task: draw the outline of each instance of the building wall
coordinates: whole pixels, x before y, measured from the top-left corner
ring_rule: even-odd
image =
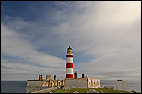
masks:
[[[72,87],[79,88],[87,88],[87,79],[83,78],[85,79],[81,78],[77,78],[77,79],[72,78],[71,80],[71,78],[67,79],[66,77],[65,82],[65,87],[67,87],[74,88]]]
[[[62,86],[64,86],[64,80],[62,79],[55,80],[51,79],[49,80],[41,80],[43,81],[39,80],[28,80],[27,83],[26,93],[32,92],[40,90],[47,88],[55,87],[59,87],[60,88]]]
[[[99,88],[100,86],[100,79],[92,78],[88,78],[88,88]]]
[[[64,80],[60,79],[56,80],[51,79],[49,80],[44,80],[42,83],[42,87],[59,87],[64,86]]]
[[[43,89],[42,88],[42,81],[38,80],[28,80],[27,83],[26,93],[32,92],[35,91]]]
[[[53,79],[47,80],[42,80],[44,81],[38,80],[28,80],[27,83],[26,93],[32,92],[40,90],[51,87],[59,87],[63,86],[73,88],[96,88],[100,87],[100,79],[92,78],[75,78],[77,79],[73,78],[64,78],[66,79],[62,79],[54,80]]]

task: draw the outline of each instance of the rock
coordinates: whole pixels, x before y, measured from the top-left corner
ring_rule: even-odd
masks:
[[[74,91],[73,93],[80,93],[78,91]]]
[[[55,92],[55,90],[51,90],[51,92]]]
[[[99,93],[103,93],[102,89],[101,91],[100,89]]]
[[[77,88],[73,86],[72,86],[72,88]]]
[[[53,87],[56,89],[57,89],[57,87]]]
[[[114,89],[114,86],[106,86],[103,88],[110,89]]]
[[[45,89],[33,92],[31,93],[54,93],[56,89],[57,88],[47,88]]]
[[[69,89],[71,88],[67,87],[68,90],[71,90]]]
[[[94,89],[90,89],[85,93],[100,93]]]
[[[70,90],[70,88],[68,87],[63,87],[62,89],[63,91]]]
[[[132,90],[131,93],[136,93],[136,91]]]
[[[67,91],[67,89],[62,89],[63,91]]]
[[[57,89],[60,89],[60,87],[57,87]]]
[[[50,94],[51,92],[54,93],[55,92],[55,88],[51,88],[50,90]]]

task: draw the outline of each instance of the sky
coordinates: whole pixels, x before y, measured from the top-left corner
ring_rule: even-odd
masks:
[[[61,79],[65,78],[66,51],[69,45],[72,47],[74,56],[74,71],[78,71],[78,76],[81,77],[81,74],[84,73],[89,77],[97,78],[105,80],[120,80],[118,79],[126,80],[137,81],[141,82],[141,1],[2,1],[1,4],[1,80],[5,81],[18,81],[16,80],[24,81],[38,78],[38,75],[42,73],[44,78],[47,73],[51,73],[52,78],[55,73],[57,75],[57,79]]]

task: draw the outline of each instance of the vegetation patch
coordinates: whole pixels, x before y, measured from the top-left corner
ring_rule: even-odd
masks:
[[[89,89],[93,89],[95,88],[71,88],[70,89],[70,90],[63,91],[62,89],[56,89],[54,93],[73,93],[74,91],[78,91],[80,93],[86,93]],[[111,89],[101,88],[96,88],[95,89],[95,90],[99,92],[102,91],[104,92],[102,93],[130,93],[127,91],[115,90]]]

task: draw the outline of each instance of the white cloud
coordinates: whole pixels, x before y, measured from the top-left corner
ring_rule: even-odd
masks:
[[[10,62],[6,63],[7,60],[2,60],[2,66],[5,66],[3,67],[2,68],[2,74],[6,73],[32,73],[30,74],[37,72],[37,73],[54,72],[58,71],[62,72],[64,71],[63,67],[64,69],[65,60],[62,59],[57,57],[46,54],[40,52],[27,40],[25,36],[17,33],[10,28],[9,28],[3,24],[1,26],[1,31],[2,43],[1,41],[2,47],[2,55],[5,55],[13,57],[21,58],[25,60],[24,62],[20,61],[14,62],[8,61]],[[42,67],[39,66],[44,66],[44,68]],[[2,79],[6,80],[5,78]],[[35,65],[38,64],[38,66]],[[28,63],[30,64],[27,64]]]
[[[30,61],[31,62],[46,66],[50,66],[54,67],[54,65],[58,66],[58,67],[64,64],[63,62],[65,61],[57,57],[42,53],[41,53],[35,49],[37,48],[33,46],[29,41],[24,38],[24,35],[21,35],[15,32],[11,29],[7,27],[2,24],[2,33],[1,31],[2,37],[2,54],[5,54],[10,56],[21,57]]]
[[[52,79],[53,78],[53,74],[54,75],[56,74],[58,79],[64,78],[64,75],[58,75],[58,73],[62,73],[64,74],[64,70],[63,72],[62,70],[58,68],[58,69],[47,67],[49,68],[45,67],[36,66],[32,64],[24,64],[17,62],[13,62],[6,60],[2,60],[1,63],[2,68],[1,71],[2,75],[1,79],[4,80],[16,80],[14,81],[21,80],[36,79],[38,79],[38,75],[42,73],[43,75],[44,80],[46,77],[45,77],[47,73],[51,73],[52,75]]]
[[[82,15],[74,16],[74,14],[71,15],[69,20],[68,18],[65,23],[61,23],[59,26],[54,28],[54,31],[59,35],[62,40],[70,40],[71,42],[72,47],[74,48],[74,52],[78,51],[89,56],[98,57],[99,60],[92,60],[90,64],[89,62],[84,63],[80,63],[81,68],[80,66],[78,69],[79,70],[98,72],[98,73],[103,72],[109,72],[111,73],[112,71],[119,72],[120,70],[127,71],[134,71],[130,73],[131,77],[131,78],[127,77],[130,79],[134,80],[133,75],[134,77],[134,73],[140,77],[141,61],[141,54],[140,56],[141,48],[141,6],[140,2],[133,2],[129,1],[131,2],[78,2],[77,7],[78,5],[78,8],[84,9]],[[139,71],[136,74],[135,71]]]

